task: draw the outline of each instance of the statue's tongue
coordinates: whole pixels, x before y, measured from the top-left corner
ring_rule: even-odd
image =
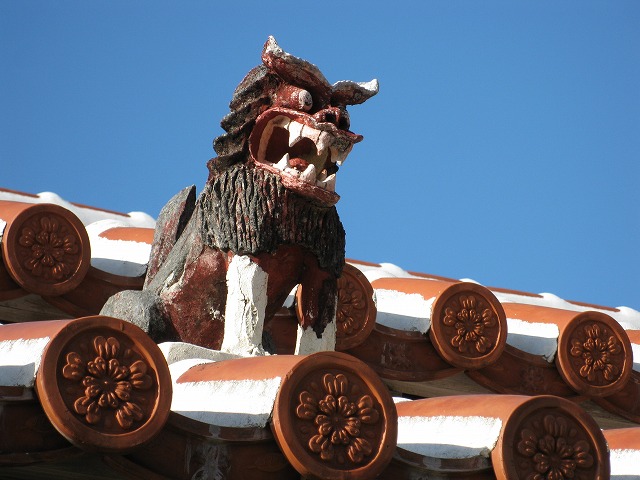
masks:
[[[296,169],[300,171],[305,171],[309,164],[309,162],[301,158],[297,157],[295,158],[290,158],[289,163],[291,167]]]

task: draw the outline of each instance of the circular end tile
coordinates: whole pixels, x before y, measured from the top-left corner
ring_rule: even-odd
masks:
[[[606,440],[596,422],[576,404],[562,398],[550,396],[542,396],[531,398],[515,409],[505,424],[501,438],[492,453],[493,468],[498,478],[521,480],[536,478],[577,479],[593,479],[608,478],[610,466]]]
[[[33,204],[21,211],[7,226],[3,235],[2,252],[6,267],[13,279],[25,290],[42,296],[55,296],[64,294],[76,288],[84,278],[90,266],[91,255],[89,238],[82,222],[69,210],[54,204]]]
[[[622,327],[611,317],[601,312],[589,311],[576,315],[561,332],[558,341],[558,351],[557,358],[558,370],[565,381],[578,393],[590,396],[603,397],[608,396],[621,390],[629,380],[632,369],[632,348],[628,336]]]
[[[74,445],[88,451],[125,452],[149,440],[159,432],[168,418],[172,395],[171,379],[166,361],[156,344],[139,328],[125,321],[109,317],[93,316],[70,321],[60,332],[53,337],[43,353],[40,367],[36,376],[36,391],[45,412],[56,429]]]
[[[497,360],[504,350],[507,337],[506,315],[502,306],[495,296],[486,288],[473,283],[461,282],[452,285],[444,290],[436,299],[432,307],[431,324],[429,335],[435,348],[444,359],[454,366],[466,369],[478,369],[491,364]]]
[[[303,477],[320,479],[375,478],[391,461],[397,438],[397,414],[389,392],[372,370],[360,361],[346,354],[335,352],[320,352],[304,358],[285,376],[275,402],[272,426],[277,442],[289,461]]]
[[[350,264],[345,264],[342,275],[338,280],[338,297],[336,315],[336,350],[346,350],[358,346],[369,336],[375,325],[377,311],[373,298],[373,288],[362,272]]]

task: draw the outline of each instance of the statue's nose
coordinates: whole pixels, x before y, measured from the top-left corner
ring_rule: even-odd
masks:
[[[325,122],[332,123],[339,128],[344,130],[348,130],[350,126],[349,116],[345,110],[335,107],[331,106],[323,109],[317,112],[313,115],[317,122]]]

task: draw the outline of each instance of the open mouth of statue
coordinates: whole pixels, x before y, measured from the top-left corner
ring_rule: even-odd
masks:
[[[313,197],[324,204],[334,205],[340,197],[335,193],[336,173],[355,144],[363,137],[341,129],[331,122],[318,122],[313,116],[293,110],[274,108],[262,114],[257,120],[250,138],[250,153],[257,165],[279,175],[287,187],[304,195]]]

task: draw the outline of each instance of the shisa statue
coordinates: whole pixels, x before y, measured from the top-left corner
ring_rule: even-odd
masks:
[[[282,306],[293,288],[299,285],[299,311],[303,312],[298,329],[296,353],[334,349],[337,284],[345,262],[345,233],[335,206],[339,199],[335,189],[337,172],[354,145],[363,137],[351,132],[346,106],[364,102],[379,91],[377,80],[366,83],[341,81],[331,85],[315,65],[284,52],[270,36],[262,51],[262,64],[251,70],[237,87],[230,104],[230,112],[220,123],[226,133],[213,140],[217,157],[208,161],[209,177],[197,200],[194,186],[183,190],[165,206],[158,220],[143,292],[122,292],[107,302],[102,313],[127,319],[143,327],[156,341],[177,340],[244,355],[261,354],[268,348],[268,339],[263,339],[263,326]]]

